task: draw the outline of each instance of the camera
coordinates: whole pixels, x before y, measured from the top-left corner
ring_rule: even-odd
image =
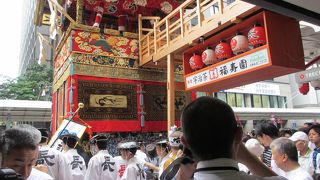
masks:
[[[7,168],[1,168],[0,171],[0,180],[24,180],[24,178],[20,175],[16,173],[13,169]]]

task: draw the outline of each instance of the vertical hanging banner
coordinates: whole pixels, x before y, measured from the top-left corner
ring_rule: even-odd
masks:
[[[65,119],[63,121],[56,132],[55,132],[50,141],[48,145],[52,148],[53,148],[59,151],[62,151],[62,140],[58,137],[65,134],[73,134],[77,136],[80,139],[84,133],[86,129],[86,126],[83,125],[72,121],[68,123],[69,120]]]

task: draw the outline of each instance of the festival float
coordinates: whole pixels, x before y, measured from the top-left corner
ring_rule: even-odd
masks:
[[[189,0],[185,1],[163,0],[158,1],[140,0],[92,0],[60,1],[48,0],[57,15],[55,21],[61,32],[60,40],[56,49],[56,54],[54,58],[54,81],[53,86],[52,129],[56,130],[63,120],[73,116],[78,104],[83,102],[84,106],[72,120],[87,125],[91,132],[153,132],[166,131],[172,126],[179,123],[181,111],[195,96],[196,91],[214,92],[303,70],[304,66],[303,52],[298,21],[263,9],[248,3],[238,0],[226,2],[222,0]]]

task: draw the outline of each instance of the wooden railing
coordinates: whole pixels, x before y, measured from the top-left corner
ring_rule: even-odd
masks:
[[[171,53],[180,52],[187,48],[194,41],[201,36],[205,36],[221,29],[227,25],[234,22],[239,16],[243,16],[259,9],[255,6],[239,0],[193,0],[187,0],[163,19],[159,22],[159,17],[145,17],[139,16],[138,20],[139,24],[139,53],[140,59],[139,64],[142,66],[150,62],[156,62],[162,59]],[[153,20],[153,28],[145,28],[143,25],[145,20]]]

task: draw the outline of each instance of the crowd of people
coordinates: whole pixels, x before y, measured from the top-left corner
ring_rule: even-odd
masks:
[[[0,163],[2,168],[11,168],[17,173],[17,177],[30,180],[49,180],[53,179],[62,180],[157,180],[192,180],[249,180],[253,179],[278,180],[286,179],[291,180],[305,180],[320,179],[320,125],[313,123],[305,123],[304,127],[297,130],[293,129],[278,129],[271,121],[261,121],[250,134],[244,134],[241,126],[236,120],[235,115],[231,107],[221,100],[211,97],[200,97],[185,107],[181,117],[181,128],[174,127],[168,132],[168,136],[159,136],[159,134],[143,135],[135,134],[126,136],[107,134],[97,134],[90,139],[84,152],[79,145],[85,146],[86,143],[81,143],[78,137],[72,134],[65,134],[58,136],[62,141],[63,152],[53,149],[47,145],[51,134],[43,128],[39,130],[29,125],[18,125],[1,133],[0,141],[1,149]]]

